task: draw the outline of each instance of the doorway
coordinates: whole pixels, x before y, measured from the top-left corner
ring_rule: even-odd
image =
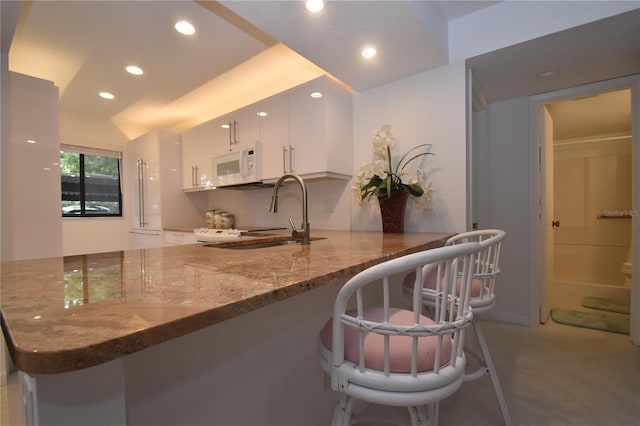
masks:
[[[638,181],[638,173],[640,173],[640,153],[637,130],[640,122],[640,81],[636,76],[606,81],[536,96],[532,98],[531,116],[535,125],[534,129],[538,142],[537,147],[539,162],[535,167],[540,177],[535,195],[539,207],[538,236],[538,271],[534,273],[537,278],[531,283],[538,288],[536,305],[539,309],[541,323],[549,316],[551,299],[557,299],[560,295],[553,294],[552,279],[545,279],[546,266],[551,262],[547,258],[546,246],[554,236],[553,222],[559,222],[543,208],[547,193],[553,193],[553,187],[547,184],[544,178],[548,160],[547,155],[554,145],[547,145],[541,131],[545,125],[540,125],[539,112],[540,108],[553,103],[571,99],[586,98],[605,93],[621,90],[630,90],[631,118],[631,135],[617,135],[631,137],[631,182]],[[600,221],[600,227],[622,227],[623,221],[630,221],[630,241],[631,253],[639,251],[640,239],[638,232],[639,219],[637,212],[640,195],[640,186],[632,184],[632,208],[623,212],[629,213],[630,218],[621,219],[614,225],[619,219],[603,218],[609,215],[617,215],[620,210],[614,206],[613,214],[602,211],[594,214],[589,220]],[[640,344],[640,291],[640,280],[638,280],[638,262],[632,266],[631,293],[631,340],[636,344]],[[617,242],[619,248],[608,253],[618,252],[615,257],[624,256],[620,252],[624,250],[623,243]],[[582,268],[593,266],[588,258],[581,258]],[[626,231],[615,231],[622,233]]]
[[[632,176],[631,94],[631,89],[624,89],[556,101],[543,105],[548,113],[547,122],[552,128],[545,139],[545,187],[547,215],[552,217],[551,227],[546,226],[546,281],[550,283],[547,296],[547,305],[552,309],[595,313],[592,307],[594,301],[610,301],[616,307],[629,307],[631,283],[623,272],[623,264],[629,260],[631,244]],[[628,320],[622,313],[605,313],[605,315]],[[541,315],[541,323],[547,319]]]

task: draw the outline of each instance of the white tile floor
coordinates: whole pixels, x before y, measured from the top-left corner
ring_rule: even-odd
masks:
[[[575,425],[586,426],[607,425],[628,426],[640,424],[640,349],[630,343],[628,336],[549,323],[539,327],[524,327],[486,321],[482,325],[500,377],[514,425],[548,426],[561,425]],[[440,426],[478,426],[503,424],[489,379],[486,377],[478,381],[466,383],[458,392],[441,403]],[[22,426],[16,376],[11,374],[8,386],[2,386],[1,426]]]

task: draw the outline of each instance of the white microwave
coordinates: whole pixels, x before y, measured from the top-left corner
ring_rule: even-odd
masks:
[[[260,182],[260,167],[261,161],[260,156],[259,141],[244,149],[212,158],[213,184],[216,187],[221,187],[247,184]]]

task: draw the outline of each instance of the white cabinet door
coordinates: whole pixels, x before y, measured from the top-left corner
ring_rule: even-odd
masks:
[[[325,101],[323,79],[316,79],[294,88],[289,91],[289,146],[284,148],[288,150],[286,159],[287,165],[287,171],[302,175],[315,172],[326,168],[325,119],[324,115]],[[322,97],[315,97],[311,94],[322,94]]]
[[[214,155],[214,121],[209,121],[192,128],[186,131],[181,134],[182,156],[182,188],[186,190],[203,189],[211,186],[212,178],[212,158]]]
[[[233,135],[233,117],[230,113],[213,120],[214,148],[214,156],[219,156],[231,152],[234,146]]]
[[[146,134],[130,142],[125,151],[130,193],[132,228],[161,230],[161,203],[160,170],[158,148],[158,130]]]
[[[230,152],[235,152],[255,144],[260,139],[259,114],[259,104],[253,104],[244,108],[225,115],[214,120],[214,156],[223,155]]]
[[[325,77],[321,77],[289,90],[289,142],[288,153],[289,171],[308,177],[316,177],[327,176],[347,178],[351,175],[352,165],[352,111],[351,94],[345,89]]]
[[[235,113],[234,114],[235,123],[234,130],[234,136],[236,143],[234,146],[235,149],[244,149],[252,146],[260,140],[260,118],[258,114],[260,111],[259,103],[256,103],[243,108]]]
[[[63,252],[60,170],[51,164],[58,164],[60,160],[58,105],[58,88],[51,82],[17,73],[9,72],[8,77],[8,94],[3,93],[3,125],[5,110],[10,124],[2,128],[2,184],[3,198],[7,194],[9,202],[2,205],[2,230],[3,260],[17,260],[61,256]],[[5,140],[5,129],[10,140]],[[3,89],[5,76],[3,71]],[[4,104],[6,98],[9,105]],[[11,228],[11,232],[4,231]]]
[[[268,98],[259,104],[260,122],[260,132],[262,163],[261,175],[262,179],[276,179],[286,173],[289,166],[285,161],[289,146],[288,116],[289,103],[288,94],[287,92]]]

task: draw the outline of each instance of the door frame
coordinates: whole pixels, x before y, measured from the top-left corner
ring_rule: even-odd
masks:
[[[530,286],[529,290],[530,310],[538,318],[532,318],[532,325],[540,323],[541,290],[546,267],[544,241],[539,236],[539,224],[552,219],[546,217],[544,209],[540,207],[538,201],[540,196],[544,197],[545,188],[540,185],[540,173],[544,173],[544,156],[539,152],[538,137],[539,139],[538,109],[542,105],[569,98],[593,95],[605,92],[626,89],[631,89],[632,139],[632,211],[640,212],[640,177],[640,74],[559,90],[529,97],[529,131],[530,163],[529,175],[530,185],[530,211],[537,212],[538,221],[533,221],[529,224],[530,246],[530,251],[532,255],[529,282]],[[640,345],[640,262],[633,262],[631,298],[631,341],[636,345]],[[633,259],[637,258],[640,251],[640,214],[634,214],[632,218],[632,247]]]
[[[539,184],[542,189],[538,203],[538,208],[541,213],[538,217],[538,230],[541,265],[541,277],[539,291],[540,296],[539,317],[539,323],[546,323],[551,314],[550,300],[552,287],[550,283],[553,273],[553,253],[554,235],[552,227],[554,204],[553,184],[554,180],[554,167],[542,167],[547,164],[554,164],[553,135],[553,119],[548,111],[547,104],[539,104],[538,109],[538,139],[537,137],[539,164]]]

